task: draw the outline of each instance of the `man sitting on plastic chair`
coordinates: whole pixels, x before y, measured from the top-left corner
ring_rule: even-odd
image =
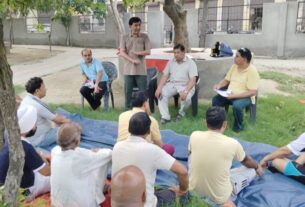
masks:
[[[168,102],[169,98],[179,93],[181,100],[181,106],[178,114],[175,121],[180,121],[182,117],[184,117],[186,112],[189,107],[191,103],[191,98],[195,92],[196,76],[198,76],[197,66],[194,61],[185,55],[185,48],[182,44],[177,44],[174,48],[174,58],[169,61],[164,71],[157,89],[154,95],[158,98],[159,104],[159,108],[161,116],[161,124],[165,124],[171,120],[168,108]]]
[[[101,99],[105,94],[107,91],[107,85],[108,77],[104,70],[104,69],[100,61],[99,62],[96,58],[92,58],[92,53],[90,49],[84,48],[81,53],[83,58],[81,61],[80,66],[82,74],[83,80],[83,84],[80,90],[80,92],[85,99],[87,100],[93,110],[96,110],[101,104]]]
[[[250,105],[255,103],[255,96],[257,93],[259,82],[259,75],[256,68],[251,64],[252,55],[250,50],[246,48],[242,48],[236,51],[236,55],[234,59],[235,64],[234,64],[226,75],[224,79],[214,86],[214,90],[217,90],[219,94],[212,98],[212,106],[220,106],[224,107],[228,105],[232,105],[234,118],[234,124],[233,129],[236,133],[244,129],[243,120],[243,112],[244,108]],[[226,92],[218,91],[227,86],[228,86],[228,90]]]

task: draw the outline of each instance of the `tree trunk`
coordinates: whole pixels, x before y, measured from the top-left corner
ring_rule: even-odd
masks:
[[[50,31],[48,35],[48,36],[49,50],[51,54],[52,52],[52,47],[51,36],[52,30],[51,28]],[[52,28],[52,26],[50,27]]]
[[[121,19],[118,11],[117,8],[117,0],[110,0],[110,2],[111,10],[113,14],[115,19],[115,23],[120,35],[125,33],[125,29],[124,24],[122,20],[122,17]]]
[[[184,45],[187,51],[190,51],[189,41],[186,21],[187,11],[183,9],[182,5],[178,2],[176,4],[174,0],[165,0],[163,9],[172,21],[174,25],[174,45],[178,44],[179,43]]]
[[[11,12],[10,13],[10,30],[9,34],[10,44],[9,42],[10,46],[10,49],[12,49],[13,41],[13,20]]]
[[[0,114],[0,150],[3,146],[4,142],[4,131],[5,129],[3,119],[1,113]]]
[[[208,20],[207,22],[208,16],[208,0],[203,0],[203,19],[202,19],[200,32],[199,39],[199,47],[204,48],[205,46],[206,41],[206,37],[208,26]]]
[[[3,119],[4,125],[8,132],[9,156],[9,167],[5,183],[4,194],[4,202],[14,207],[18,205],[17,197],[23,171],[24,161],[24,153],[20,138],[16,112],[15,94],[12,81],[12,72],[6,58],[4,45],[3,38],[3,27],[2,20],[0,17],[0,112]]]
[[[70,37],[69,26],[67,26],[66,28],[65,26],[66,32],[66,46],[70,46]]]

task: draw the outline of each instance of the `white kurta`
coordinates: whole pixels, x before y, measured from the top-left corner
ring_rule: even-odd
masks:
[[[60,147],[56,146],[52,151],[51,174],[51,198],[52,206],[59,207],[94,207],[99,205],[104,200],[103,189],[104,181],[107,175],[108,164],[110,163],[112,151],[109,149],[102,149],[97,152],[92,152],[91,150],[80,148],[73,150],[62,151]]]

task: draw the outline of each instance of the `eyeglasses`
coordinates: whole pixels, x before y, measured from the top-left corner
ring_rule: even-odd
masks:
[[[91,56],[91,54],[87,54],[82,56],[87,57]]]

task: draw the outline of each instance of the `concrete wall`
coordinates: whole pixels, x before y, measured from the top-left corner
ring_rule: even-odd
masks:
[[[263,9],[263,18],[262,33],[258,34],[211,34],[207,35],[206,47],[213,47],[216,41],[219,41],[227,43],[233,48],[247,47],[253,51],[257,55],[263,55],[276,57],[283,58],[303,56],[305,55],[305,48],[303,42],[305,42],[305,34],[301,33],[296,33],[296,22],[297,6],[297,2],[285,2],[283,3],[265,3]]]
[[[84,34],[79,32],[79,17],[73,17],[72,22],[70,27],[71,41],[73,46],[88,47],[97,47],[116,48],[118,45],[119,34],[118,33],[112,17],[108,16],[106,19],[105,32],[101,33],[88,33]],[[23,44],[44,45],[48,44],[48,33],[28,33],[26,29],[26,21],[25,17],[20,19],[15,19],[13,24],[14,42],[16,44]],[[58,21],[54,21],[52,24],[52,35],[51,39],[53,45],[66,45],[66,32],[64,26]],[[4,20],[4,40],[7,41],[9,40],[9,22]]]

